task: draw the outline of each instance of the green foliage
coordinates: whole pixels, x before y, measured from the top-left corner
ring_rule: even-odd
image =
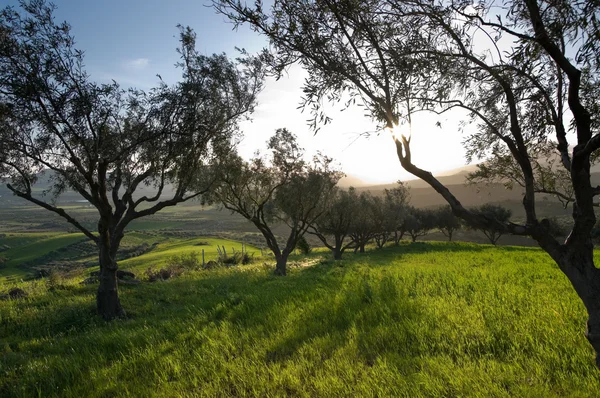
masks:
[[[434,218],[436,227],[447,237],[449,241],[452,241],[453,234],[462,227],[461,220],[454,215],[450,206],[443,206],[434,211]]]
[[[300,237],[296,245],[296,250],[297,248],[300,252],[300,253],[305,255],[311,253],[312,249],[311,245],[309,243],[303,235],[302,237]]]
[[[327,248],[333,252],[336,259],[341,259],[342,253],[353,243],[347,241],[347,237],[351,233],[353,224],[360,209],[358,205],[358,196],[355,189],[351,187],[347,190],[335,188],[330,197],[326,202],[323,214],[313,222],[307,232],[316,236]]]
[[[234,254],[222,257],[219,257],[219,263],[230,266],[233,265],[246,265],[251,263],[253,256],[246,252],[243,253],[240,251],[232,253]]]
[[[177,277],[183,274],[184,269],[181,265],[175,264],[170,264],[165,267],[156,270],[151,267],[148,268],[144,273],[146,277],[149,282],[165,281],[174,277]]]
[[[494,246],[505,231],[501,228],[499,228],[498,223],[504,223],[508,222],[513,213],[510,210],[500,205],[490,204],[485,204],[478,207],[471,209],[476,213],[483,215],[490,222],[484,225],[479,225],[476,229],[480,229],[490,241]]]
[[[403,230],[410,235],[413,242],[415,242],[419,237],[424,236],[429,233],[430,230],[436,227],[436,215],[434,210],[428,209],[420,209],[412,207],[408,207],[405,214],[402,225]]]
[[[297,242],[326,210],[328,201],[335,193],[335,186],[343,174],[334,168],[331,159],[319,153],[313,157],[313,162],[306,162],[303,158],[304,150],[298,146],[296,136],[285,128],[279,128],[268,141],[269,157],[263,157],[258,154],[248,162],[237,156],[232,156],[223,168],[221,180],[212,191],[213,200],[221,203],[227,209],[239,214],[254,224],[264,237],[267,246],[277,258],[279,264],[277,272],[284,276],[287,258],[294,249]],[[277,223],[283,223],[288,227],[289,233],[283,245],[272,230]]]
[[[187,253],[177,254],[169,257],[167,261],[167,266],[178,266],[184,269],[189,270],[196,270],[202,267],[198,252],[194,251]]]
[[[49,273],[48,277],[46,279],[46,284],[49,291],[53,291],[59,289],[63,287],[63,281],[64,277],[63,276],[59,271],[53,269]]]
[[[128,301],[130,318],[106,324],[94,315],[95,288],[65,281],[67,288],[48,293],[44,285],[35,281],[20,285],[29,295],[26,299],[1,301],[0,390],[2,396],[149,396],[447,396],[484,397],[537,396],[541,397],[596,396],[600,379],[592,359],[592,351],[580,332],[586,312],[567,281],[544,253],[537,249],[468,244],[424,243],[348,256],[341,267],[329,261],[307,268],[291,268],[289,278],[276,278],[259,265],[189,272],[161,283],[121,287],[123,299]]]

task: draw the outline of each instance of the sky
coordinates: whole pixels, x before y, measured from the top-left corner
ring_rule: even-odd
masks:
[[[191,27],[197,33],[197,48],[202,54],[224,53],[235,58],[237,54],[235,47],[244,48],[253,54],[267,45],[266,39],[244,26],[235,31],[224,16],[216,14],[207,0],[105,0],[101,1],[83,0],[54,0],[56,21],[66,21],[71,25],[77,48],[84,51],[86,69],[92,79],[101,82],[115,80],[123,86],[148,89],[158,84],[157,73],[168,83],[175,83],[181,75],[174,65],[179,60],[176,51],[178,44],[178,24]],[[341,112],[333,105],[329,114],[333,119],[332,123],[322,127],[316,135],[310,130],[306,121],[311,115],[298,109],[305,72],[299,67],[292,67],[280,81],[267,79],[265,88],[258,98],[258,105],[251,121],[241,123],[244,138],[239,147],[240,154],[248,159],[257,150],[265,150],[267,139],[280,127],[285,127],[296,134],[299,142],[309,156],[319,151],[335,159],[345,173],[371,184],[385,183],[415,178],[403,170],[399,163],[392,138],[387,131],[375,131],[377,124],[363,115],[363,111],[357,107]],[[465,165],[464,150],[461,144],[463,138],[459,132],[458,123],[462,115],[454,113],[444,116],[421,114],[414,117],[411,142],[413,161],[417,166],[439,174]],[[0,6],[18,6],[18,0],[0,0]],[[440,120],[442,128],[435,126]]]

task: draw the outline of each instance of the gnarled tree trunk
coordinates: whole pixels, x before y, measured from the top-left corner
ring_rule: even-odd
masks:
[[[570,247],[557,262],[559,266],[568,278],[586,308],[588,314],[588,318],[586,332],[586,337],[594,349],[596,354],[596,365],[600,368],[600,269],[595,267],[593,259],[593,247],[590,241],[589,243],[581,246]]]
[[[118,287],[117,274],[118,266],[116,260],[116,255],[119,243],[111,242],[110,235],[107,231],[101,232],[100,240],[98,244],[99,248],[99,258],[100,268],[99,285],[96,298],[97,310],[99,314],[107,321],[126,316],[125,312],[120,303],[118,292]]]
[[[287,261],[289,254],[284,251],[278,256],[276,256],[276,267],[274,273],[275,275],[280,276],[286,276],[287,273],[286,270]]]

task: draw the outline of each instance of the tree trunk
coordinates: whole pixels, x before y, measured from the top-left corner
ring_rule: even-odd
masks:
[[[588,303],[586,306],[588,313],[588,318],[586,330],[586,336],[595,351],[596,357],[596,366],[600,369],[600,289],[596,288],[589,297],[593,303]]]
[[[333,254],[334,260],[341,260],[342,258],[342,252],[340,248],[339,247],[335,247],[333,251]]]
[[[560,268],[567,276],[587,310],[588,316],[586,331],[586,337],[594,349],[596,356],[596,364],[600,369],[600,269],[595,267],[593,259],[593,247],[591,243],[585,247],[571,247],[569,253],[562,258],[562,261],[557,261]]]
[[[360,250],[359,251],[360,253],[364,253],[365,251],[365,245],[363,242],[360,246]]]
[[[276,257],[276,267],[274,273],[275,275],[280,276],[286,276],[286,268],[288,256],[288,254],[282,253],[282,254]]]
[[[394,231],[394,244],[395,246],[399,246],[400,240],[400,239],[399,235],[397,231]]]
[[[125,312],[120,303],[118,292],[117,273],[118,267],[116,261],[116,249],[112,249],[100,243],[100,253],[99,257],[100,263],[100,280],[96,300],[98,314],[108,321],[125,316]]]

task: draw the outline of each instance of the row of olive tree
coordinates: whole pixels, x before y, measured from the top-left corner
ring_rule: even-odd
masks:
[[[410,196],[407,187],[400,182],[398,187],[385,190],[383,196],[376,196],[367,191],[359,193],[353,188],[346,190],[336,188],[329,196],[324,204],[324,211],[309,227],[306,232],[315,235],[333,254],[335,260],[340,259],[347,249],[364,252],[366,244],[373,241],[377,247],[382,248],[388,241],[398,245],[403,236],[408,235],[413,242],[434,230],[439,230],[451,241],[455,232],[465,226],[452,212],[448,206],[435,209],[419,209],[409,205]],[[510,211],[498,205],[487,204],[473,210],[499,222],[507,222],[511,215]],[[478,227],[494,245],[503,233],[501,229],[496,228],[492,225]]]
[[[164,208],[204,195],[218,178],[221,165],[229,156],[239,121],[253,109],[264,75],[261,61],[250,56],[233,63],[224,55],[202,56],[195,51],[195,34],[188,28],[181,28],[179,53],[182,76],[180,82],[170,85],[162,81],[149,92],[121,88],[117,83],[101,84],[93,82],[83,68],[83,52],[75,48],[68,23],[56,23],[53,17],[54,7],[41,0],[21,3],[22,14],[9,7],[0,12],[0,178],[9,181],[8,187],[14,194],[63,218],[96,244],[99,253],[100,281],[97,293],[97,311],[107,320],[125,315],[118,296],[116,256],[127,226],[134,220],[153,214]],[[86,225],[67,209],[57,204],[56,198],[67,189],[77,192],[97,210],[97,225]],[[51,178],[51,191],[38,196],[32,186],[42,172]],[[145,186],[154,186],[155,193],[148,196],[136,193]]]
[[[407,188],[400,183],[398,187],[386,190],[383,197],[375,196],[366,191],[359,194],[353,187],[348,190],[336,188],[326,204],[323,214],[310,226],[307,232],[316,236],[333,254],[335,260],[341,259],[344,252],[348,249],[364,252],[366,244],[374,240],[379,248],[392,239],[398,243],[403,234],[402,223],[408,208],[409,193]]]

